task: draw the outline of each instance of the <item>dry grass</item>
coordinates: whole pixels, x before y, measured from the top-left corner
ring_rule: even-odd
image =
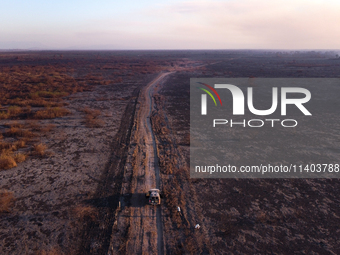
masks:
[[[7,152],[8,151],[13,151],[17,150],[26,146],[26,139],[21,139],[12,143],[3,141],[0,141],[0,149],[2,155],[6,149]]]
[[[42,157],[46,155],[46,151],[47,147],[45,144],[39,143],[41,144],[35,144],[33,147],[33,154],[38,156]]]
[[[25,125],[18,123],[20,122],[14,121],[9,124],[10,123],[6,123],[6,125],[8,125],[12,127],[19,128],[23,128],[24,126]]]
[[[8,142],[2,141],[0,141],[0,151],[7,150],[12,150],[13,148],[13,144]],[[1,153],[2,155],[2,152]]]
[[[27,122],[27,125],[31,130],[36,132],[47,133],[54,129],[57,126],[54,124],[50,124],[44,125],[40,124],[37,120],[35,120]]]
[[[8,118],[20,114],[20,107],[28,107],[26,106],[38,107],[57,106],[61,102],[63,97],[76,92],[83,91],[84,87],[88,87],[86,84],[78,82],[77,80],[68,74],[70,69],[66,70],[65,68],[50,65],[44,66],[18,65],[20,66],[6,67],[0,67],[0,81],[2,85],[2,90],[0,93],[0,102],[1,104],[9,107],[5,113],[0,114],[0,118]]]
[[[9,130],[6,132],[5,133],[6,136],[15,137],[23,137],[30,138],[34,137],[34,135],[31,131],[24,129],[19,128],[14,126],[11,126]]]
[[[32,107],[56,107],[61,105],[61,103],[55,102],[47,101],[43,99],[39,98],[40,99],[31,100],[27,101],[27,105],[28,104]]]
[[[36,119],[49,119],[61,117],[66,115],[70,114],[70,111],[64,108],[56,107],[52,108],[49,108],[35,112],[34,117]]]
[[[0,170],[6,170],[17,166],[17,163],[25,162],[27,155],[19,152],[16,153],[12,152],[16,150],[19,148],[24,146],[26,142],[22,141],[17,141],[12,144],[10,143],[1,143],[0,141],[0,151],[1,149],[0,158]]]
[[[32,146],[32,138],[36,137],[40,133],[44,134],[49,132],[56,126],[52,124],[42,125],[37,121],[26,121],[24,124],[22,123],[15,122],[4,124],[11,127],[4,132],[5,133],[0,133],[0,170],[6,170],[17,166],[17,162],[18,163],[24,162],[29,154],[24,154],[16,151],[22,148],[28,147],[32,151],[32,155],[38,156],[42,157],[45,156],[50,152],[46,152],[47,146],[40,143]],[[7,137],[5,141],[3,138],[4,136]],[[13,142],[13,138],[15,139]]]
[[[89,219],[93,220],[93,221],[97,219],[98,215],[98,211],[95,207],[88,205],[78,205],[73,209],[73,213],[76,218],[80,220]]]
[[[22,153],[16,153],[14,156],[14,160],[18,163],[24,162],[26,159],[27,155],[26,155]]]
[[[63,97],[69,95],[69,93],[65,92],[60,92],[54,91],[56,92],[46,91],[38,91],[34,93],[29,94],[32,99],[43,98],[58,98]]]
[[[38,252],[38,255],[63,255],[64,253],[59,250],[61,249],[57,248],[54,247],[50,249],[46,251],[47,250],[42,250]]]
[[[87,127],[93,128],[97,128],[102,127],[105,123],[103,120],[99,119],[99,117],[101,114],[102,113],[98,110],[92,109],[86,107],[86,108],[81,109],[80,111],[84,112],[86,114],[85,117],[85,122]]]
[[[17,166],[17,163],[20,163],[26,160],[26,155],[21,153],[13,153],[19,149],[26,147],[26,144],[34,134],[26,129],[20,129],[24,126],[15,122],[11,124],[11,128],[6,132],[4,134],[5,136],[10,137],[16,137],[18,140],[12,141],[7,141],[3,140],[3,136],[1,133],[0,142],[0,170],[6,170]],[[21,137],[20,139],[17,138]]]
[[[24,148],[26,145],[26,139],[21,139],[16,141],[12,144],[13,146],[13,148],[14,146],[16,150],[22,148]]]
[[[164,202],[171,212],[169,215],[169,221],[174,229],[184,230],[185,239],[172,240],[171,247],[175,249],[175,254],[201,254],[202,251],[197,244],[199,238],[196,233],[194,238],[192,238],[192,233],[189,228],[190,224],[186,218],[181,217],[181,215],[177,213],[176,209],[178,205],[182,208],[187,208],[187,199],[185,199],[185,193],[183,187],[184,187],[183,182],[190,183],[189,171],[187,167],[178,167],[178,157],[172,140],[171,139],[171,132],[167,127],[165,119],[164,120],[165,112],[164,114],[161,106],[157,112],[157,114],[152,115],[152,126],[159,141],[157,150],[160,161],[160,173],[173,175],[173,177],[166,180],[164,180],[162,189],[164,196]],[[182,145],[186,145],[190,143],[190,136],[186,136],[181,142]]]
[[[41,129],[41,124],[36,120],[28,120],[30,121],[26,121],[26,125],[30,130],[35,131],[40,131]]]
[[[22,111],[21,107],[15,105],[13,106],[9,106],[8,108],[8,112],[9,116],[15,116],[21,113]]]
[[[13,194],[14,193],[7,190],[0,190],[0,213],[6,212],[10,212],[10,208],[12,207],[15,200],[15,198]]]
[[[47,133],[53,130],[56,126],[55,124],[49,124],[47,125],[42,127],[40,130],[42,133]]]
[[[17,166],[16,162],[13,156],[9,153],[2,153],[0,156],[0,169],[6,170]]]
[[[0,120],[6,119],[10,119],[8,118],[14,117],[21,113],[22,111],[21,107],[15,106],[9,106],[7,110],[4,110],[0,112]]]
[[[21,107],[16,105],[11,105],[10,107],[9,105],[7,109],[4,108],[0,113],[0,120],[3,119],[19,118],[21,114],[29,114],[31,110],[30,106],[26,105],[25,107]]]
[[[90,115],[86,115],[85,120],[86,126],[92,128],[97,128],[101,127],[105,124],[104,121],[94,116]]]
[[[84,108],[79,111],[81,111],[85,113],[85,114],[90,115],[97,117],[102,113],[98,110],[92,109],[91,109],[87,107]]]
[[[0,120],[7,119],[9,118],[9,116],[8,112],[4,111],[1,111],[0,114]]]

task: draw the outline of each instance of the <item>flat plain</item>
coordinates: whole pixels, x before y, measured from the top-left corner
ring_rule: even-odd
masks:
[[[0,53],[0,191],[0,254],[295,254],[340,254],[338,222],[340,215],[338,191],[340,187],[339,179],[190,179],[189,166],[190,125],[189,110],[189,92],[190,78],[227,77],[315,77],[340,78],[340,61],[335,52],[306,51],[134,51],[6,52]],[[156,208],[146,204],[144,193],[153,185],[159,185],[165,196],[161,206]],[[193,228],[199,222],[201,229]]]

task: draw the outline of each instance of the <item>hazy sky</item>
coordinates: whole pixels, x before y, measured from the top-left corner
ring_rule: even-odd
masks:
[[[36,0],[0,0],[0,49],[155,49],[340,49],[340,0],[212,0],[208,1],[144,0],[60,0],[56,1]]]

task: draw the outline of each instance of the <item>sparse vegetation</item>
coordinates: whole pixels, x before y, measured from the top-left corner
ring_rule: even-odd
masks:
[[[35,111],[34,118],[39,119],[51,119],[61,117],[70,114],[70,111],[64,108],[56,107],[52,108],[48,108],[44,110],[40,110],[36,112]]]
[[[35,145],[34,145],[33,149],[33,153],[34,155],[42,157],[46,155],[46,151],[47,147],[45,144],[40,143]]]
[[[98,117],[101,113],[99,110],[91,109],[87,107],[86,107],[81,110],[81,111],[85,113],[87,115],[91,115],[95,117]]]
[[[141,75],[158,72],[171,62],[173,66],[187,67],[184,57],[199,59],[201,53],[178,53],[184,60],[174,61],[171,52],[153,58],[151,53],[136,55],[132,53],[66,53],[62,55],[54,53],[0,53],[0,151],[5,159],[6,169],[10,164],[8,158],[12,158],[12,166],[18,163],[18,170],[3,171],[2,188],[11,187],[19,197],[13,214],[2,214],[2,242],[0,253],[9,254],[62,254],[55,247],[60,244],[60,251],[69,254],[106,253],[111,232],[116,235],[112,242],[117,244],[112,253],[126,253],[130,246],[140,244],[133,237],[138,235],[143,237],[143,252],[148,252],[147,246],[153,246],[157,239],[157,231],[153,231],[155,225],[141,229],[134,224],[141,220],[144,225],[156,217],[131,217],[133,211],[140,212],[148,209],[134,207],[145,205],[131,199],[130,179],[126,174],[138,177],[135,182],[143,184],[143,175],[137,176],[131,167],[135,162],[129,154],[125,163],[125,156],[131,146],[140,146],[133,158],[143,160],[143,140],[133,141],[129,137],[119,140],[133,130],[115,115],[124,112],[125,106],[132,101],[131,91],[136,90],[151,77]],[[339,66],[323,57],[320,64],[306,60],[296,54],[289,59],[282,55],[275,59],[269,54],[220,51],[214,54],[215,59],[209,60],[210,53],[204,54],[204,70],[172,73],[165,82],[159,85],[160,91],[168,86],[168,90],[155,100],[166,101],[165,105],[157,105],[156,115],[152,116],[152,123],[157,142],[161,173],[161,189],[166,194],[161,207],[165,253],[180,254],[207,254],[237,252],[247,254],[251,252],[261,254],[268,250],[278,254],[290,254],[292,250],[298,253],[338,254],[339,241],[336,237],[338,217],[337,196],[336,191],[340,183],[335,180],[251,180],[189,179],[189,171],[184,162],[187,157],[190,138],[188,131],[188,95],[185,91],[188,87],[189,75],[239,77],[285,77],[292,74],[301,76],[312,75],[338,76]],[[87,127],[95,127],[98,121],[110,125],[110,133],[83,128],[76,117],[65,125],[65,120],[52,120],[60,114],[50,109],[75,109],[88,105],[81,115]],[[35,149],[46,140],[54,125],[58,125],[51,139],[58,140],[47,144],[58,153],[57,157],[41,160],[36,157],[21,168],[19,163],[30,155],[40,157]],[[116,195],[125,195],[117,226],[121,227],[126,221],[127,229],[111,230],[116,219],[114,211]],[[111,156],[108,163],[121,162],[117,168],[110,168],[108,173],[100,172],[106,161],[101,150],[97,150],[98,141],[104,141],[102,145]],[[85,252],[74,252],[67,250],[72,242],[80,242]],[[198,232],[191,228],[198,222],[202,227]],[[105,85],[92,93],[87,93],[97,85]],[[49,153],[46,144],[42,155]],[[176,206],[181,206],[181,214],[177,213]],[[115,134],[115,129],[123,127],[121,132]],[[151,245],[145,241],[150,234]],[[85,164],[83,154],[90,161]],[[111,120],[117,121],[111,128]],[[128,146],[130,141],[138,144]],[[114,140],[113,146],[107,138]],[[336,153],[333,146],[330,153]],[[143,165],[134,165],[139,168]]]
[[[85,122],[87,127],[93,128],[97,128],[101,127],[105,124],[104,121],[99,118],[99,117],[101,114],[102,113],[98,110],[88,108],[84,108],[84,109],[80,110],[85,113]]]
[[[12,137],[17,137],[30,138],[34,137],[34,134],[28,130],[19,128],[13,126],[12,125],[8,131],[4,133],[5,136]]]
[[[0,158],[0,170],[4,170],[12,168],[17,166],[17,163],[20,163],[26,160],[27,155],[23,153],[17,152],[13,152],[16,150],[20,148],[24,147],[25,143],[24,141],[16,141],[18,142],[10,143],[1,143],[0,141],[0,151],[1,149]]]
[[[26,159],[26,155],[22,153],[18,153],[14,154],[14,160],[18,163],[24,162]]]
[[[0,252],[11,254],[59,254],[59,249],[53,249],[58,244],[64,254],[79,254],[68,250],[69,243],[80,241],[84,234],[77,235],[80,227],[98,223],[100,231],[108,230],[113,226],[102,226],[103,216],[112,209],[88,205],[83,199],[90,195],[80,194],[78,187],[66,190],[62,188],[73,184],[67,180],[61,180],[70,173],[75,173],[75,185],[82,184],[84,193],[95,188],[98,182],[91,182],[100,177],[90,173],[93,179],[80,174],[82,166],[79,161],[84,162],[82,149],[76,156],[72,154],[78,147],[73,145],[82,140],[88,145],[88,141],[96,141],[99,136],[105,137],[101,130],[78,129],[78,125],[85,123],[89,128],[104,126],[110,120],[117,121],[110,130],[110,140],[120,123],[115,114],[122,115],[127,104],[139,94],[134,92],[150,78],[149,74],[161,71],[167,65],[167,61],[147,56],[143,57],[131,55],[110,54],[93,58],[91,53],[66,53],[63,58],[58,56],[51,58],[50,53],[0,53],[0,105],[0,132],[3,136],[0,146],[0,152],[14,162],[11,167],[17,164],[18,168],[2,172],[6,179],[3,183],[3,187],[12,186],[20,197],[14,217],[20,217],[2,221],[6,225],[1,233],[3,245]],[[81,116],[85,118],[79,124],[77,116],[70,118],[70,125],[65,125],[65,120],[52,120],[70,114],[68,110],[88,105]],[[57,151],[58,157],[39,159],[49,154],[47,144]],[[73,219],[69,217],[71,206],[78,202],[83,204],[72,211]],[[70,161],[59,158],[66,153],[70,153]],[[93,152],[96,148],[84,148],[84,153]],[[91,93],[87,93],[99,85],[106,85]],[[19,163],[29,157],[33,158],[21,166]],[[49,139],[56,139],[56,142],[43,144]],[[54,126],[58,125],[55,132],[48,137]],[[78,130],[84,131],[85,137],[80,137]],[[42,171],[47,163],[50,171]],[[98,133],[98,137],[93,137],[90,133]],[[26,188],[33,183],[35,188]],[[75,122],[77,130],[71,128]],[[123,137],[126,129],[121,131]],[[130,97],[133,91],[134,98]],[[110,149],[109,145],[102,144]],[[25,227],[19,230],[20,225]],[[16,237],[18,241],[12,242]],[[108,110],[111,114],[107,115]]]
[[[77,205],[73,210],[74,215],[77,219],[82,220],[89,219],[93,221],[97,219],[98,214],[98,210],[94,207],[89,205]]]
[[[94,115],[86,115],[86,117],[85,118],[87,127],[96,128],[102,127],[105,124],[104,121],[98,118],[93,116]]]
[[[7,119],[8,119],[9,115],[8,112],[4,111],[0,111],[0,120]]]
[[[0,169],[6,170],[17,166],[17,165],[14,158],[12,153],[7,151],[6,152],[2,152],[0,156]]]
[[[10,208],[12,207],[15,200],[15,198],[13,194],[14,193],[7,190],[0,190],[0,213],[9,212],[10,212]]]
[[[48,250],[43,250],[39,251],[37,255],[64,255],[64,253],[59,250],[61,249],[53,247]]]
[[[1,134],[0,145],[0,170],[4,170],[12,168],[17,166],[17,163],[20,163],[26,160],[27,155],[20,152],[15,152],[18,150],[27,146],[27,142],[31,140],[31,139],[37,135],[30,131],[23,125],[15,122],[13,122],[8,130]],[[10,140],[2,139],[5,137]]]
[[[56,126],[55,124],[49,124],[40,128],[40,132],[44,133],[48,133],[53,130]]]

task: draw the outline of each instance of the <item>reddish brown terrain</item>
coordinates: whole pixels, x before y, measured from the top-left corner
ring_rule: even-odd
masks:
[[[340,254],[338,222],[340,215],[338,190],[340,185],[338,179],[190,179],[189,166],[189,79],[193,77],[340,77],[340,60],[331,52],[192,51],[143,51],[95,52],[0,52],[0,254]],[[145,191],[155,187],[160,188],[165,196],[161,205],[157,207],[146,204]],[[193,228],[199,222],[201,229]]]

